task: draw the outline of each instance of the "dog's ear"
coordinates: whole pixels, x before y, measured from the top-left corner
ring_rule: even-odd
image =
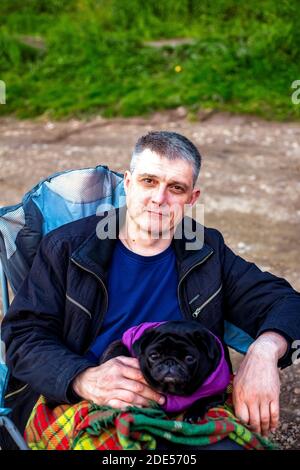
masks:
[[[194,343],[199,349],[200,350],[204,350],[208,357],[209,358],[215,361],[219,359],[221,354],[220,347],[216,339],[209,331],[205,329],[201,329],[200,331],[196,331],[192,334]]]
[[[136,357],[140,357],[139,356],[144,353],[146,347],[156,338],[158,334],[159,333],[155,331],[155,328],[149,328],[148,330],[144,331],[140,338],[136,341],[134,343],[132,347],[134,353]]]

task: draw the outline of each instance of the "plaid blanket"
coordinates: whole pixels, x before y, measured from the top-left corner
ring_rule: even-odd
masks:
[[[204,416],[195,423],[184,422],[184,413],[171,417],[156,405],[152,408],[146,408],[128,407],[125,411],[106,406],[98,406],[87,401],[83,401],[74,405],[63,404],[51,409],[45,399],[42,395],[37,402],[28,421],[24,435],[29,447],[33,450],[129,450],[156,449],[156,435],[179,444],[200,446],[214,443],[227,437],[249,450],[277,449],[275,444],[258,434],[251,432],[248,427],[236,418],[233,413],[231,395],[224,405],[209,409]]]

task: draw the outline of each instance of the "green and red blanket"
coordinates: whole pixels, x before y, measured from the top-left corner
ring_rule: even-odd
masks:
[[[74,405],[63,404],[52,408],[48,406],[45,398],[41,396],[37,402],[30,417],[25,430],[25,438],[30,448],[34,450],[133,450],[156,449],[156,436],[158,436],[179,444],[198,446],[214,443],[227,437],[249,450],[269,450],[276,449],[275,444],[258,434],[251,432],[249,428],[234,416],[230,396],[224,405],[212,408],[207,412],[202,419],[193,424],[184,421],[184,413],[171,417],[160,408],[143,408],[129,407],[125,411],[105,406],[98,406],[87,401],[83,401]]]

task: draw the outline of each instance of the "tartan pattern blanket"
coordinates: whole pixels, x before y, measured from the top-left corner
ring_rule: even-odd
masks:
[[[194,423],[184,422],[184,413],[171,417],[155,404],[154,408],[146,408],[128,407],[125,411],[106,406],[98,406],[85,400],[75,405],[62,404],[52,409],[46,405],[46,400],[42,395],[38,400],[27,423],[24,436],[28,446],[33,450],[151,450],[156,448],[156,435],[175,443],[200,446],[216,442],[227,437],[249,450],[269,450],[276,449],[275,444],[258,434],[251,432],[248,427],[236,418],[233,413],[231,395],[224,405],[209,409],[201,420]]]

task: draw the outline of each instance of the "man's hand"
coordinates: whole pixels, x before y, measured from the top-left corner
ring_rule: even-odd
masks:
[[[100,405],[106,405],[123,409],[129,406],[148,407],[151,399],[162,404],[166,401],[163,396],[151,389],[145,380],[140,370],[138,360],[134,358],[122,356],[118,356],[98,366],[86,369],[75,378],[73,382],[73,388],[76,393],[84,399]]]
[[[251,345],[234,379],[233,386],[233,402],[236,416],[251,426],[252,430],[261,434],[267,436],[270,431],[274,431],[278,425],[279,419],[279,405],[280,383],[279,372],[277,366],[278,359],[283,356],[287,348],[287,341],[280,335],[275,332],[265,332]]]

